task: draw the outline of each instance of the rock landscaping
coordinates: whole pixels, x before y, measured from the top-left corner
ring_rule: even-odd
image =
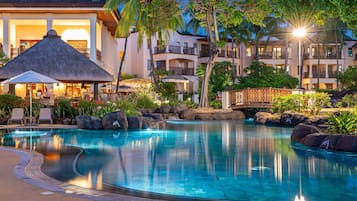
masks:
[[[351,135],[332,134],[328,134],[319,128],[313,125],[309,125],[302,123],[296,126],[293,130],[291,137],[291,141],[300,143],[307,146],[314,147],[322,149],[337,151],[352,152],[357,152],[357,136]]]

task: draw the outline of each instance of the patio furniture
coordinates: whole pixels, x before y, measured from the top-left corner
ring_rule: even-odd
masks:
[[[13,121],[17,121],[21,123],[21,125],[24,125],[24,108],[13,108],[12,111],[10,119],[9,118],[7,124],[9,124],[13,122]]]
[[[52,125],[53,123],[53,121],[51,113],[51,109],[49,108],[40,108],[40,111],[38,121],[38,125],[40,122],[41,121],[49,121]]]

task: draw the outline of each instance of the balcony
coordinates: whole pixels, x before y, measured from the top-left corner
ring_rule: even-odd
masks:
[[[259,58],[262,59],[285,59],[286,55],[287,54],[281,53],[283,54],[274,54],[274,52],[265,52],[263,53],[259,53]],[[254,55],[254,58],[256,58],[256,55]]]
[[[170,66],[169,69],[170,72],[175,75],[188,75],[193,76],[194,74],[194,69],[192,68],[186,68],[180,67]]]
[[[227,52],[224,50],[220,50],[218,54],[218,57],[231,58],[232,58],[233,55],[235,57],[233,58],[237,58],[236,53],[233,51],[227,51]],[[209,49],[201,49],[200,53],[200,57],[209,57]]]
[[[170,45],[166,47],[155,47],[154,50],[154,54],[170,53],[179,54],[191,55],[195,55],[195,48],[193,47],[184,47],[172,45]]]
[[[328,76],[329,77],[326,77],[326,75],[325,71],[321,71],[323,72],[320,72],[320,74],[319,78],[335,78],[337,77],[337,72],[335,71],[329,71]],[[309,72],[304,72],[303,77],[304,78],[310,78],[309,76]],[[313,72],[312,77],[313,78],[318,78],[318,74],[317,72]]]
[[[341,59],[341,55],[332,54],[328,55],[325,55],[321,54],[320,57],[320,59]],[[309,56],[311,55],[307,53],[307,54],[304,55],[305,60],[306,59],[310,59],[310,58],[314,59],[318,59],[318,55],[314,54],[316,55]]]

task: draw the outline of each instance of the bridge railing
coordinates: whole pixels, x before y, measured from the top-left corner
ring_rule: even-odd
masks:
[[[269,108],[271,107],[273,102],[273,98],[276,96],[281,96],[293,94],[291,89],[275,88],[247,88],[245,89],[239,90],[229,91],[229,105],[233,108],[258,108],[260,107],[265,108]]]

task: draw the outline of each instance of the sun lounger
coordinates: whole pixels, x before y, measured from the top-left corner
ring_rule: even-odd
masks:
[[[13,108],[10,119],[9,118],[7,124],[9,124],[15,121],[16,122],[20,122],[23,126],[24,122],[24,108]]]
[[[38,121],[38,125],[40,122],[41,121],[47,121],[51,123],[52,125],[53,123],[51,112],[51,109],[49,108],[40,108],[40,111]]]

